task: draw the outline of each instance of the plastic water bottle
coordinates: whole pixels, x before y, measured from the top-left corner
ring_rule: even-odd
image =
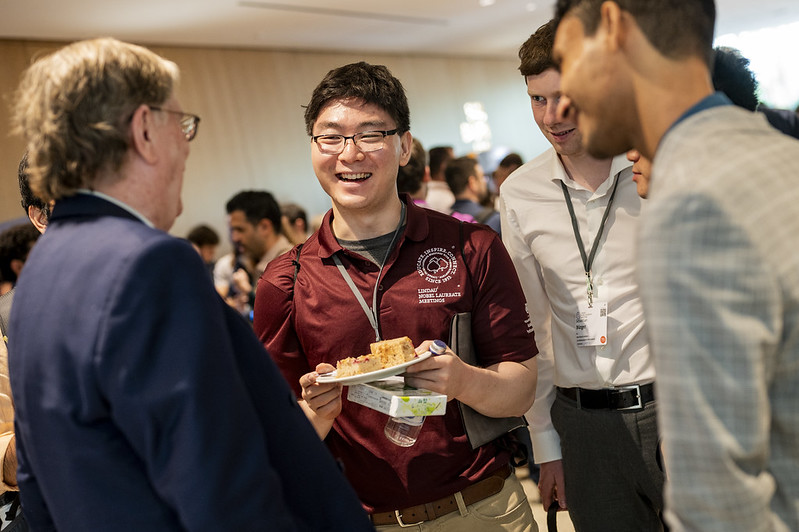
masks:
[[[390,417],[384,428],[384,432],[387,438],[396,445],[403,447],[409,447],[415,444],[423,424],[425,420],[425,416],[411,416],[407,417]]]
[[[384,433],[389,440],[399,446],[404,447],[409,447],[415,444],[420,433],[425,420],[425,416],[407,416],[403,417],[390,417],[385,426]],[[446,349],[446,344],[440,340],[435,340],[430,346],[430,351],[435,355],[439,355],[444,353]]]

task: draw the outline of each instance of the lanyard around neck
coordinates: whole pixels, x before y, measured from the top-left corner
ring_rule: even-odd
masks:
[[[620,174],[617,174],[615,178],[613,188],[609,199],[589,255],[587,256],[583,242],[580,235],[579,226],[574,210],[568,188],[565,182],[561,181],[561,185],[570,215],[574,233],[581,256],[586,276],[586,282],[589,308],[591,308],[593,303],[593,284],[591,272],[591,267],[597,251],[600,240],[604,230],[605,224],[610,212],[617,188]]]
[[[333,259],[339,271],[347,284],[359,303],[375,333],[375,341],[381,341],[381,337],[379,329],[379,319],[377,301],[377,296],[381,278],[384,267],[394,247],[405,217],[406,207],[404,201],[401,204],[401,213],[399,221],[385,255],[381,263],[377,278],[373,292],[372,307],[368,305],[344,266],[340,258],[337,253],[333,255]]]

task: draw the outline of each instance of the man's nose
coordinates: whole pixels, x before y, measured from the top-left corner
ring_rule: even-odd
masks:
[[[549,126],[556,124],[561,121],[560,120],[557,113],[558,105],[557,101],[548,101],[547,104],[544,116],[544,123]]]
[[[365,156],[360,149],[355,143],[353,139],[345,139],[344,147],[339,155],[339,160],[349,161],[361,159]]]
[[[565,95],[562,95],[558,103],[556,113],[558,121],[570,121],[575,119],[577,110],[572,101],[571,98]]]

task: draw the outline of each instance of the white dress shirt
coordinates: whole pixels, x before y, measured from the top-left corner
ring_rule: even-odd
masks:
[[[454,195],[446,182],[440,181],[430,181],[427,185],[427,192],[425,200],[427,204],[427,207],[445,214],[450,214],[452,210],[452,206],[455,201]]]
[[[635,246],[638,220],[642,203],[632,179],[631,165],[622,155],[614,158],[608,178],[593,192],[571,181],[554,149],[550,149],[513,172],[501,188],[501,208],[503,240],[514,262],[525,293],[538,347],[538,383],[535,402],[528,415],[536,463],[561,459],[560,440],[551,422],[550,409],[555,399],[555,386],[594,389],[653,382],[655,374],[648,348],[635,271]],[[608,203],[616,174],[619,178],[618,188],[591,268],[594,285],[594,299],[608,303],[607,343],[601,346],[577,347],[575,326],[578,304],[587,304],[586,275],[561,184],[565,183],[568,188],[585,249],[589,255]]]

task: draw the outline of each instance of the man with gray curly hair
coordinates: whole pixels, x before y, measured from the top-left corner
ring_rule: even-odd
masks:
[[[15,126],[28,142],[30,184],[39,198],[56,200],[46,235],[29,258],[12,309],[8,348],[16,415],[19,484],[24,512],[34,530],[318,530],[367,530],[371,528],[356,497],[293,398],[292,392],[246,323],[217,296],[200,257],[187,242],[166,234],[181,210],[181,190],[190,141],[196,136],[199,117],[183,111],[174,91],[179,76],[176,65],[143,48],[108,38],[74,43],[34,63],[25,74],[16,97]]]

